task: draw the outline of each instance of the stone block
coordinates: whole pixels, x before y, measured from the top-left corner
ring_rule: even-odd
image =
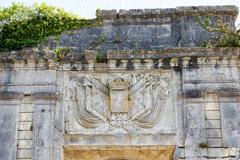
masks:
[[[207,142],[209,143],[210,147],[223,147],[223,145],[222,138],[207,138]]]
[[[18,130],[21,131],[32,131],[33,130],[33,126],[32,122],[19,122]]]
[[[28,149],[32,148],[32,140],[18,140],[18,146],[17,144],[18,148],[24,149]]]
[[[33,113],[19,113],[19,121],[23,122],[26,121],[30,121],[30,123],[33,119]]]
[[[208,148],[207,151],[207,156],[210,158],[222,158],[228,156],[228,149],[222,148]]]
[[[206,129],[206,137],[209,138],[217,138],[222,137],[221,129]]]
[[[32,157],[32,149],[18,149],[17,154],[17,158],[20,159],[27,158],[31,159]]]
[[[218,103],[219,99],[217,94],[215,93],[208,93],[205,97],[205,103],[207,107],[207,105],[212,106],[216,106],[217,105],[218,107]]]
[[[219,120],[220,118],[220,112],[218,111],[206,111],[206,120]]]
[[[240,148],[236,148],[230,147],[232,148],[228,148],[229,156],[234,157],[235,156],[239,156],[239,154]]]
[[[211,129],[212,128],[213,130],[213,128],[217,129],[221,128],[220,120],[206,120],[205,123],[206,124],[206,128]]]
[[[22,112],[25,113],[30,113],[34,112],[34,105],[32,104],[23,104],[20,106],[20,110],[19,110],[22,114]]]
[[[8,81],[8,83],[17,84],[31,84],[42,83],[40,84],[47,83],[51,83],[55,82],[56,75],[56,71],[54,70],[12,70],[10,71],[6,71],[6,73],[0,77],[0,81]]]
[[[219,111],[220,109],[218,103],[209,102],[205,104],[205,110],[208,111]]]
[[[33,138],[32,135],[32,131],[18,131],[18,139],[21,140],[22,139],[29,140]]]

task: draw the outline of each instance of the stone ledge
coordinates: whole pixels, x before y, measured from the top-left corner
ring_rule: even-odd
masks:
[[[0,99],[21,99],[25,96],[30,96],[36,99],[55,99],[59,97],[56,93],[38,93],[28,94],[13,92],[0,92]]]
[[[21,99],[25,96],[24,95],[23,93],[7,92],[1,92],[0,95],[0,99]]]
[[[171,48],[164,50],[156,50],[148,51],[144,50],[136,51],[108,51],[107,55],[107,59],[109,60],[113,60],[128,59],[128,60],[133,59],[160,59],[171,58],[190,57],[208,57],[213,56],[211,57],[220,56],[224,56],[222,57],[231,56],[239,56],[240,54],[240,48],[214,48],[202,48],[198,47],[200,48]]]
[[[236,57],[240,56],[240,48],[233,48],[229,47],[225,48],[206,48],[196,47],[194,48],[170,48],[163,50],[127,50],[129,51],[124,50],[116,51],[109,50],[107,53],[107,60],[137,60],[154,59],[152,60],[159,59],[165,59],[189,57],[225,57],[236,56]],[[0,58],[0,63],[4,64],[5,63],[15,63],[19,65],[19,63],[39,63],[39,61],[48,63],[50,65],[56,65],[57,60],[56,55],[53,51],[49,50],[36,51],[32,50],[19,50],[21,51],[16,51],[1,53]],[[94,63],[96,60],[96,51],[92,50],[86,51],[82,54],[83,53],[76,53],[68,55],[63,59],[63,63],[70,63],[74,62],[77,63],[79,62],[84,63],[90,61]]]
[[[153,135],[149,134],[137,135],[138,134],[132,135],[113,135],[115,136],[108,134],[109,135],[104,135],[88,134],[90,135],[82,134],[73,134],[69,133],[64,135],[64,144],[67,145],[76,145],[74,144],[83,145],[109,145],[122,146],[130,144],[135,145],[142,146],[146,146],[146,145],[150,146],[159,145],[175,145],[176,143],[175,134],[157,134]],[[88,142],[93,141],[90,143]]]
[[[207,94],[212,93],[216,93],[217,96],[223,97],[227,97],[231,98],[232,97],[236,97],[236,98],[240,97],[240,90],[231,89],[227,90],[228,89],[211,90],[200,90],[194,89],[196,90],[187,90],[183,91],[178,94],[180,97],[191,98],[189,99],[198,98],[206,97]]]
[[[181,7],[162,9],[139,9],[121,10],[118,12],[115,10],[98,10],[96,14],[98,19],[113,19],[132,18],[147,18],[164,17],[179,16],[183,16],[192,15],[190,16],[199,15],[230,15],[236,17],[238,13],[238,8],[235,6],[231,5],[228,5],[224,6],[197,6]]]
[[[40,50],[32,48],[33,49],[25,49],[16,51],[4,52],[0,54],[0,62],[3,63],[5,62],[9,63],[13,63],[14,61],[21,60],[35,60],[46,59],[44,60],[53,59],[57,59],[56,55],[53,51],[49,50]]]

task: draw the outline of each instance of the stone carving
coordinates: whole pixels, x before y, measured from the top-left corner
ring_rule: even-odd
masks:
[[[152,128],[158,123],[161,117],[162,110],[165,105],[166,100],[170,95],[170,86],[168,77],[163,78],[158,74],[134,74],[116,78],[96,77],[91,75],[77,76],[70,76],[69,98],[73,103],[74,114],[75,118],[80,125],[85,128],[96,128],[104,124],[108,124],[108,130],[123,129],[127,131]]]

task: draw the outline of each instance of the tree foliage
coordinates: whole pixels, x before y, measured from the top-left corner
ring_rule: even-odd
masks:
[[[67,12],[62,9],[55,7],[46,5],[45,3],[40,4],[35,4],[32,6],[27,6],[23,4],[13,3],[10,7],[4,8],[0,8],[0,51],[4,51],[21,49],[27,47],[31,47],[35,46],[46,39],[47,37],[51,36],[58,35],[64,31],[78,28],[91,26],[91,23],[89,21]]]

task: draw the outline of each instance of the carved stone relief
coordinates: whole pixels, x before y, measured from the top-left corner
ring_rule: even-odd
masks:
[[[79,126],[79,130],[87,129],[87,130],[116,131],[130,132],[146,130],[158,130],[159,128],[158,124],[164,116],[164,112],[165,108],[169,111],[170,108],[174,112],[172,101],[172,87],[171,80],[169,75],[162,76],[158,73],[138,74],[116,74],[112,75],[108,74],[103,74],[81,75],[73,73],[69,75],[69,86],[67,86],[68,108],[69,108],[68,115],[70,119],[69,123],[75,120]],[[166,103],[171,104],[169,107]],[[71,132],[71,127],[68,128]]]

